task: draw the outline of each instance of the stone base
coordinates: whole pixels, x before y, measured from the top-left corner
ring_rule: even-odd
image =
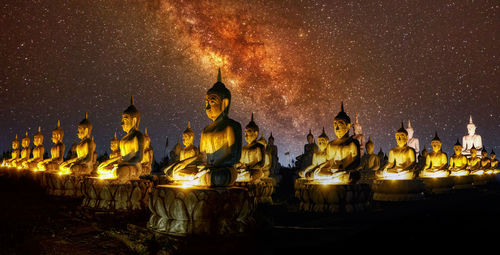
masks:
[[[452,176],[454,183],[453,189],[457,190],[464,189],[468,189],[473,188],[473,176],[469,175],[466,175],[462,176]]]
[[[338,213],[343,212],[348,213],[366,211],[371,205],[371,191],[368,184],[347,184],[341,185],[312,183],[304,179],[297,179],[295,183],[295,196],[300,200],[299,208],[301,211],[312,212],[317,212]]]
[[[215,188],[195,186],[185,188],[175,185],[159,185],[154,187],[149,200],[149,207],[152,213],[153,213],[147,225],[151,229],[157,232],[170,235],[182,236],[197,235],[225,235],[244,232],[248,231],[252,227],[254,220],[252,215],[254,210],[254,201],[249,195],[246,189],[239,187],[234,187]]]
[[[132,180],[128,183],[122,184],[116,184],[111,182],[114,180],[103,180],[93,177],[86,177],[82,183],[82,190],[83,196],[82,207],[89,209],[114,212],[117,211],[136,211],[146,209],[148,205],[149,194],[153,186],[152,182],[148,180]]]
[[[373,196],[373,200],[380,201],[406,201],[419,200],[424,197],[424,193],[425,187],[422,181],[418,179],[404,180],[394,180],[376,179],[371,186],[374,193]]]
[[[71,198],[82,198],[81,185],[85,176],[66,175],[60,175],[57,173],[47,172],[42,173],[42,181],[41,179],[42,186],[45,186],[47,194],[54,196],[64,197]]]
[[[254,199],[255,203],[255,205],[262,204],[271,204],[273,203],[271,195],[273,194],[274,190],[274,186],[275,180],[271,178],[261,178],[261,181],[257,183],[241,182],[237,182],[236,181],[235,186],[243,187],[247,189],[249,193],[249,196]]]
[[[425,187],[425,191],[429,193],[436,194],[441,194],[450,192],[452,190],[455,183],[453,177],[441,177],[437,178],[420,178],[423,182]]]

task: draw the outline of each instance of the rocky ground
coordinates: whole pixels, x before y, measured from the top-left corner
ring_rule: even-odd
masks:
[[[432,251],[439,249],[444,251],[471,248],[477,251],[495,248],[500,237],[500,182],[489,184],[470,190],[462,190],[443,195],[426,197],[424,200],[404,203],[374,203],[372,209],[368,212],[349,215],[330,215],[308,214],[297,211],[297,205],[291,195],[291,186],[284,183],[275,195],[275,205],[259,208],[255,216],[258,223],[254,232],[246,235],[223,238],[201,238],[179,239],[168,237],[156,236],[145,228],[149,215],[148,211],[133,215],[109,214],[89,212],[79,207],[80,201],[59,199],[47,196],[40,188],[33,184],[0,178],[0,254],[194,254],[307,254],[326,249],[337,251],[393,251],[399,253],[417,249]],[[402,245],[405,250],[398,250]]]

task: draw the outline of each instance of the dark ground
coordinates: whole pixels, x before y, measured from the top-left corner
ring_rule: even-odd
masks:
[[[289,186],[283,185],[275,196],[275,205],[261,208],[256,212],[257,228],[255,232],[246,236],[237,236],[230,238],[194,238],[180,242],[175,242],[171,239],[156,240],[145,228],[149,212],[127,217],[118,215],[90,214],[81,209],[78,201],[56,199],[46,195],[36,185],[14,181],[0,177],[0,254],[154,254],[161,250],[165,253],[214,254],[311,254],[327,249],[331,251],[322,253],[331,254],[346,250],[357,253],[361,251],[377,252],[402,253],[419,250],[428,252],[440,250],[447,252],[471,250],[495,254],[500,240],[500,182],[496,182],[470,190],[461,190],[445,195],[431,196],[419,201],[399,203],[374,203],[373,208],[368,212],[349,215],[325,215],[299,213],[293,199],[286,202]]]

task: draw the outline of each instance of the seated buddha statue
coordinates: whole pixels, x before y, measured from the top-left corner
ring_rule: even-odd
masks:
[[[113,163],[117,161],[119,157],[121,157],[119,146],[119,141],[117,138],[116,131],[113,138],[110,142],[110,148],[111,152],[109,155],[109,159],[106,160],[100,163],[97,168],[97,174],[100,174],[102,169],[110,170],[114,168]]]
[[[327,157],[326,150],[329,142],[329,138],[326,134],[323,127],[323,131],[322,133],[318,138],[318,147],[319,149],[313,153],[313,157],[311,165],[302,170],[298,173],[299,177],[309,179],[313,179],[313,174],[318,167],[320,165],[327,161]]]
[[[78,125],[77,131],[77,135],[80,140],[80,142],[76,144],[75,148],[76,156],[68,160],[61,163],[59,168],[60,168],[59,174],[73,174],[78,176],[85,175],[89,175],[94,169],[94,165],[96,161],[96,157],[95,152],[96,144],[91,138],[92,124],[88,119],[88,115],[89,114],[85,113],[85,117]]]
[[[242,147],[240,161],[236,164],[234,166],[237,171],[238,175],[236,181],[239,182],[255,182],[260,181],[260,178],[264,177],[263,169],[265,162],[265,146],[257,141],[258,136],[259,132],[259,127],[254,121],[252,112],[250,121],[245,128],[244,138],[247,143],[246,145]]]
[[[13,165],[16,167],[21,168],[23,167],[23,163],[29,160],[29,155],[30,157],[31,151],[30,144],[31,140],[28,135],[28,132],[26,132],[26,136],[23,138],[21,140],[22,149],[20,153],[20,157],[13,161]]]
[[[269,152],[269,153],[271,157],[271,165],[270,170],[271,174],[277,175],[279,170],[278,163],[278,149],[276,145],[274,143],[275,140],[271,132],[270,136],[268,138],[268,143],[266,146],[266,151]]]
[[[462,154],[462,146],[458,140],[457,138],[457,141],[453,148],[454,152],[454,155],[450,157],[448,170],[449,169],[451,172],[450,176],[459,176],[468,175],[469,173],[468,165],[468,161],[466,156]]]
[[[369,139],[365,146],[366,153],[363,158],[359,167],[358,168],[359,170],[370,171],[375,171],[379,170],[380,166],[380,159],[379,155],[375,154],[374,151],[374,144],[370,136]]]
[[[419,139],[413,136],[414,134],[414,130],[411,124],[410,120],[408,120],[408,125],[406,129],[406,130],[408,133],[408,143],[407,141],[408,146],[414,149],[416,154],[417,159],[419,159],[419,151],[420,153],[419,146]],[[424,161],[425,163],[425,159],[424,157]]]
[[[60,121],[58,120],[56,128],[52,132],[52,139],[53,145],[51,149],[51,157],[39,162],[36,168],[41,171],[58,171],[60,164],[64,161],[64,156],[65,146],[62,141],[63,140],[64,132],[60,126]]]
[[[423,170],[420,174],[420,176],[425,178],[432,177],[445,177],[449,175],[449,170],[447,169],[448,159],[447,155],[442,150],[442,143],[438,136],[437,131],[434,137],[431,142],[431,146],[434,150],[426,156],[426,164]]]
[[[495,171],[498,170],[499,161],[496,158],[495,160],[496,155],[494,151],[492,150],[490,154],[490,169]]]
[[[134,105],[134,99],[132,95],[130,106],[126,109],[124,111],[122,115],[121,126],[126,133],[121,139],[119,143],[120,151],[120,156],[108,162],[108,164],[113,164],[113,168],[112,171],[117,171],[113,173],[113,179],[116,175],[116,183],[125,183],[131,180],[138,179],[142,172],[142,167],[141,163],[143,159],[144,149],[144,135],[139,131],[140,117],[140,113]],[[102,168],[99,168],[100,176],[107,175],[109,174]]]
[[[314,172],[312,177],[316,180],[322,180],[334,183],[354,183],[361,177],[357,169],[360,163],[360,150],[359,141],[348,135],[351,127],[351,121],[349,116],[344,111],[343,101],[341,104],[341,110],[334,119],[334,131],[337,138],[328,143],[326,150],[326,161],[318,166],[318,167]]]
[[[20,144],[17,134],[16,134],[15,138],[12,142],[12,147],[11,158],[5,161],[5,165],[10,167],[14,167],[15,165],[12,163],[15,162],[19,157],[20,159],[20,150],[19,148]]]
[[[471,152],[470,151],[473,146],[476,150],[482,150],[483,145],[482,144],[482,139],[480,135],[479,134],[475,134],[476,126],[473,122],[472,120],[472,116],[470,116],[469,122],[467,125],[468,134],[464,136],[463,136],[462,140],[463,148],[463,154],[467,156],[471,156]]]
[[[471,174],[476,174],[478,175],[483,173],[484,172],[481,168],[481,160],[478,156],[477,158],[477,150],[473,145],[471,149],[470,150],[470,159],[469,157],[468,162],[470,173]]]
[[[182,134],[182,141],[185,147],[180,149],[180,144],[178,143],[179,146],[176,145],[174,149],[178,155],[178,160],[173,161],[174,163],[165,168],[164,172],[169,178],[174,176],[174,173],[176,176],[179,169],[184,169],[184,174],[190,170],[193,174],[197,172],[197,166],[190,163],[195,162],[199,154],[199,150],[194,144],[194,137],[195,135],[193,131],[190,126],[190,122],[188,122],[188,126]]]
[[[267,148],[267,142],[264,136],[264,132],[262,132],[261,137],[257,142],[263,145],[265,149],[264,150],[265,157],[264,160],[264,164],[262,168],[263,176],[264,177],[269,177],[270,173],[271,166],[272,162],[272,157],[270,152]]]
[[[180,161],[180,153],[182,149],[182,147],[179,141],[174,145],[174,146],[170,152],[169,153],[169,164],[171,165]]]
[[[192,163],[197,166],[197,172],[195,173],[188,168],[182,169],[178,169],[176,181],[188,181],[197,185],[208,186],[228,186],[233,185],[237,177],[237,172],[233,166],[240,161],[242,146],[242,136],[241,125],[228,117],[231,100],[231,93],[221,81],[220,69],[219,68],[218,81],[206,92],[206,105],[205,110],[208,117],[212,122],[203,128],[200,139],[200,154]]]
[[[384,179],[413,179],[415,175],[416,160],[415,153],[414,149],[408,146],[407,142],[408,138],[408,133],[401,122],[401,127],[396,131],[395,136],[397,144],[397,147],[392,148],[389,152],[388,160],[386,164],[377,172],[377,177]]]
[[[141,163],[142,167],[142,174],[140,175],[146,175],[150,174],[152,170],[153,156],[153,150],[151,146],[151,139],[149,135],[147,133],[147,128],[145,129],[144,138],[144,150],[143,159]]]
[[[353,138],[357,140],[359,140],[358,141],[360,145],[360,157],[362,157],[364,155],[365,137],[363,134],[362,127],[358,120],[358,115],[356,112],[355,118],[355,122],[352,126],[354,133]]]
[[[26,168],[33,169],[31,170],[36,170],[38,163],[42,161],[43,159],[44,152],[43,139],[43,135],[41,132],[41,128],[39,125],[38,130],[38,131],[34,136],[33,140],[35,147],[32,151],[32,157],[23,163],[23,167]]]
[[[484,146],[481,152],[481,169],[485,170],[490,169],[491,160],[487,156],[487,152]]]

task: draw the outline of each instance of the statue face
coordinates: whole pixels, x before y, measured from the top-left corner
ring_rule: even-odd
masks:
[[[187,147],[193,144],[194,136],[190,134],[187,133],[183,133],[182,136],[182,140],[183,144]]]
[[[494,160],[496,156],[495,154],[490,154],[491,160]]]
[[[476,126],[473,124],[468,124],[467,127],[468,133],[469,135],[473,135],[475,134]]]
[[[413,137],[414,132],[413,128],[407,128],[406,130],[408,133],[408,137],[409,139]]]
[[[374,152],[374,144],[372,143],[368,143],[370,144],[365,145],[365,147],[367,154],[373,154]]]
[[[149,148],[150,147],[150,143],[151,141],[150,137],[145,137],[144,142],[144,148]]]
[[[258,131],[253,130],[255,129],[249,128],[245,128],[245,132],[244,137],[245,135],[245,141],[249,144],[253,142],[257,139],[258,135]]]
[[[61,139],[62,141],[62,138],[58,132],[52,132],[52,142],[55,144],[59,142]]]
[[[457,154],[457,156],[461,154],[463,147],[459,145],[455,145],[453,148],[455,153],[456,156]]]
[[[26,139],[22,139],[22,147],[25,148],[29,147],[30,141],[31,140]]]
[[[269,145],[274,145],[274,138],[269,138],[268,141]]]
[[[19,142],[17,141],[13,141],[12,144],[12,148],[13,150],[17,150],[19,147]]]
[[[477,154],[477,149],[473,148],[471,149],[470,150],[471,156],[476,156]]]
[[[322,137],[318,138],[318,146],[321,151],[325,150],[327,146],[329,141],[325,138]]]
[[[112,140],[110,144],[110,148],[113,152],[114,151],[118,150],[119,146],[119,141],[115,140]]]
[[[312,144],[314,140],[313,136],[309,135],[307,137],[307,142],[310,144]]]
[[[433,140],[435,141],[431,141],[431,145],[433,149],[434,152],[439,152],[441,149],[442,144],[441,141]]]
[[[341,138],[348,133],[349,129],[351,128],[351,124],[349,123],[347,123],[343,120],[339,119],[335,119],[334,122],[334,131],[337,138]]]
[[[34,145],[37,146],[41,145],[43,142],[43,136],[35,136],[34,139]]]
[[[86,127],[81,125],[78,125],[77,135],[79,139],[83,140],[84,139],[90,136],[89,131],[90,130]]]
[[[122,114],[122,118],[121,125],[124,132],[129,133],[133,128],[137,126],[137,118],[134,117],[129,114],[128,114],[124,113],[126,114]]]
[[[407,143],[408,137],[406,133],[400,132],[396,132],[395,136],[398,148],[399,147],[404,147]]]
[[[481,154],[484,159],[487,155],[487,152],[486,151],[482,151]]]
[[[425,157],[428,155],[428,152],[429,151],[425,150],[422,152],[422,156]]]
[[[359,125],[354,124],[353,127],[355,134],[360,135],[358,134],[362,134],[362,126],[358,124]]]
[[[209,118],[213,121],[214,121],[218,118],[220,114],[224,112],[225,109],[228,105],[229,101],[230,100],[226,99],[221,100],[219,96],[215,94],[210,94],[206,95],[206,113]]]

